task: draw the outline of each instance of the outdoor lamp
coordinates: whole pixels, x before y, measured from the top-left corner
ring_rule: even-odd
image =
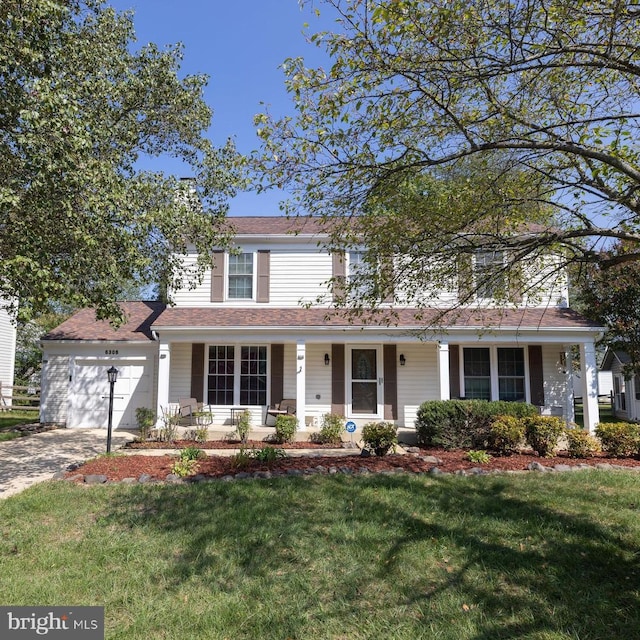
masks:
[[[406,359],[404,354],[400,354],[399,358],[400,364],[401,366],[405,366],[406,362]]]
[[[324,356],[324,363],[327,367],[330,363],[330,357],[328,353],[325,353]]]
[[[113,409],[114,389],[114,385],[117,380],[118,370],[112,365],[107,371],[108,380],[110,387],[109,398],[108,421],[107,446],[106,452],[110,454],[111,448],[112,425],[113,421]]]

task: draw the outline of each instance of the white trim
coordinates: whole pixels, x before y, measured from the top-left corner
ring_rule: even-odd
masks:
[[[345,381],[346,387],[345,391],[346,409],[347,417],[356,419],[379,420],[384,419],[384,380],[383,345],[379,343],[373,344],[363,344],[345,344]],[[377,396],[376,400],[377,410],[375,414],[363,413],[356,413],[353,411],[352,382],[352,352],[356,349],[376,349],[376,369],[377,377],[376,392]]]

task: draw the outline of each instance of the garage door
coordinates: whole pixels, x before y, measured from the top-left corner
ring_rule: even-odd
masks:
[[[151,363],[147,357],[121,359],[103,360],[76,359],[72,372],[72,379],[70,383],[68,427],[108,427],[109,385],[106,372],[113,365],[118,371],[118,377],[114,387],[113,428],[132,428],[137,426],[135,411],[138,407],[152,408]]]

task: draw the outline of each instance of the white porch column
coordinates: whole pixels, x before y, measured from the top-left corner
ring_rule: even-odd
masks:
[[[581,373],[582,381],[582,392],[584,419],[584,427],[588,432],[592,433],[599,421],[599,412],[597,390],[597,374],[595,344],[592,342],[580,344]]]
[[[450,381],[449,358],[449,343],[442,341],[438,343],[437,362],[439,385],[439,400],[450,400]]]
[[[297,341],[296,352],[296,414],[299,425],[298,429],[301,431],[306,431],[306,346],[304,340]]]
[[[170,345],[166,342],[160,342],[159,347],[158,373],[157,390],[157,420],[156,424],[158,427],[162,426],[162,420],[163,410],[166,410],[169,404],[170,367]]]
[[[565,364],[564,365],[565,382],[566,388],[564,414],[568,423],[575,422],[575,395],[573,385],[573,366],[571,345],[564,345],[563,348]]]

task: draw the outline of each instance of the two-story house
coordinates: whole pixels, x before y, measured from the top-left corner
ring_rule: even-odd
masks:
[[[570,360],[572,345],[579,345],[586,427],[592,430],[598,421],[596,361],[594,343],[602,330],[566,307],[567,286],[564,280],[547,291],[504,307],[478,304],[451,314],[448,324],[424,333],[431,311],[413,309],[400,293],[386,303],[394,316],[393,323],[342,314],[331,306],[331,282],[338,283],[360,267],[360,252],[331,253],[324,248],[322,227],[313,219],[298,221],[280,217],[232,218],[237,252],[214,252],[209,270],[199,286],[171,292],[174,306],[145,302],[124,303],[129,322],[115,331],[105,322],[96,322],[92,310],[80,311],[43,339],[42,420],[76,426],[106,426],[108,388],[106,370],[113,365],[120,371],[115,390],[114,425],[135,426],[135,407],[146,406],[160,410],[191,396],[211,407],[215,424],[230,425],[232,409],[249,407],[255,424],[266,424],[268,406],[287,398],[295,400],[300,429],[312,429],[324,413],[339,414],[361,425],[372,420],[392,420],[399,426],[413,427],[418,405],[429,399],[476,398],[528,401],[541,407],[541,411],[574,418]],[[469,275],[491,267],[494,256],[479,254]],[[453,304],[454,292],[439,305]],[[195,254],[183,258],[195,262]]]

